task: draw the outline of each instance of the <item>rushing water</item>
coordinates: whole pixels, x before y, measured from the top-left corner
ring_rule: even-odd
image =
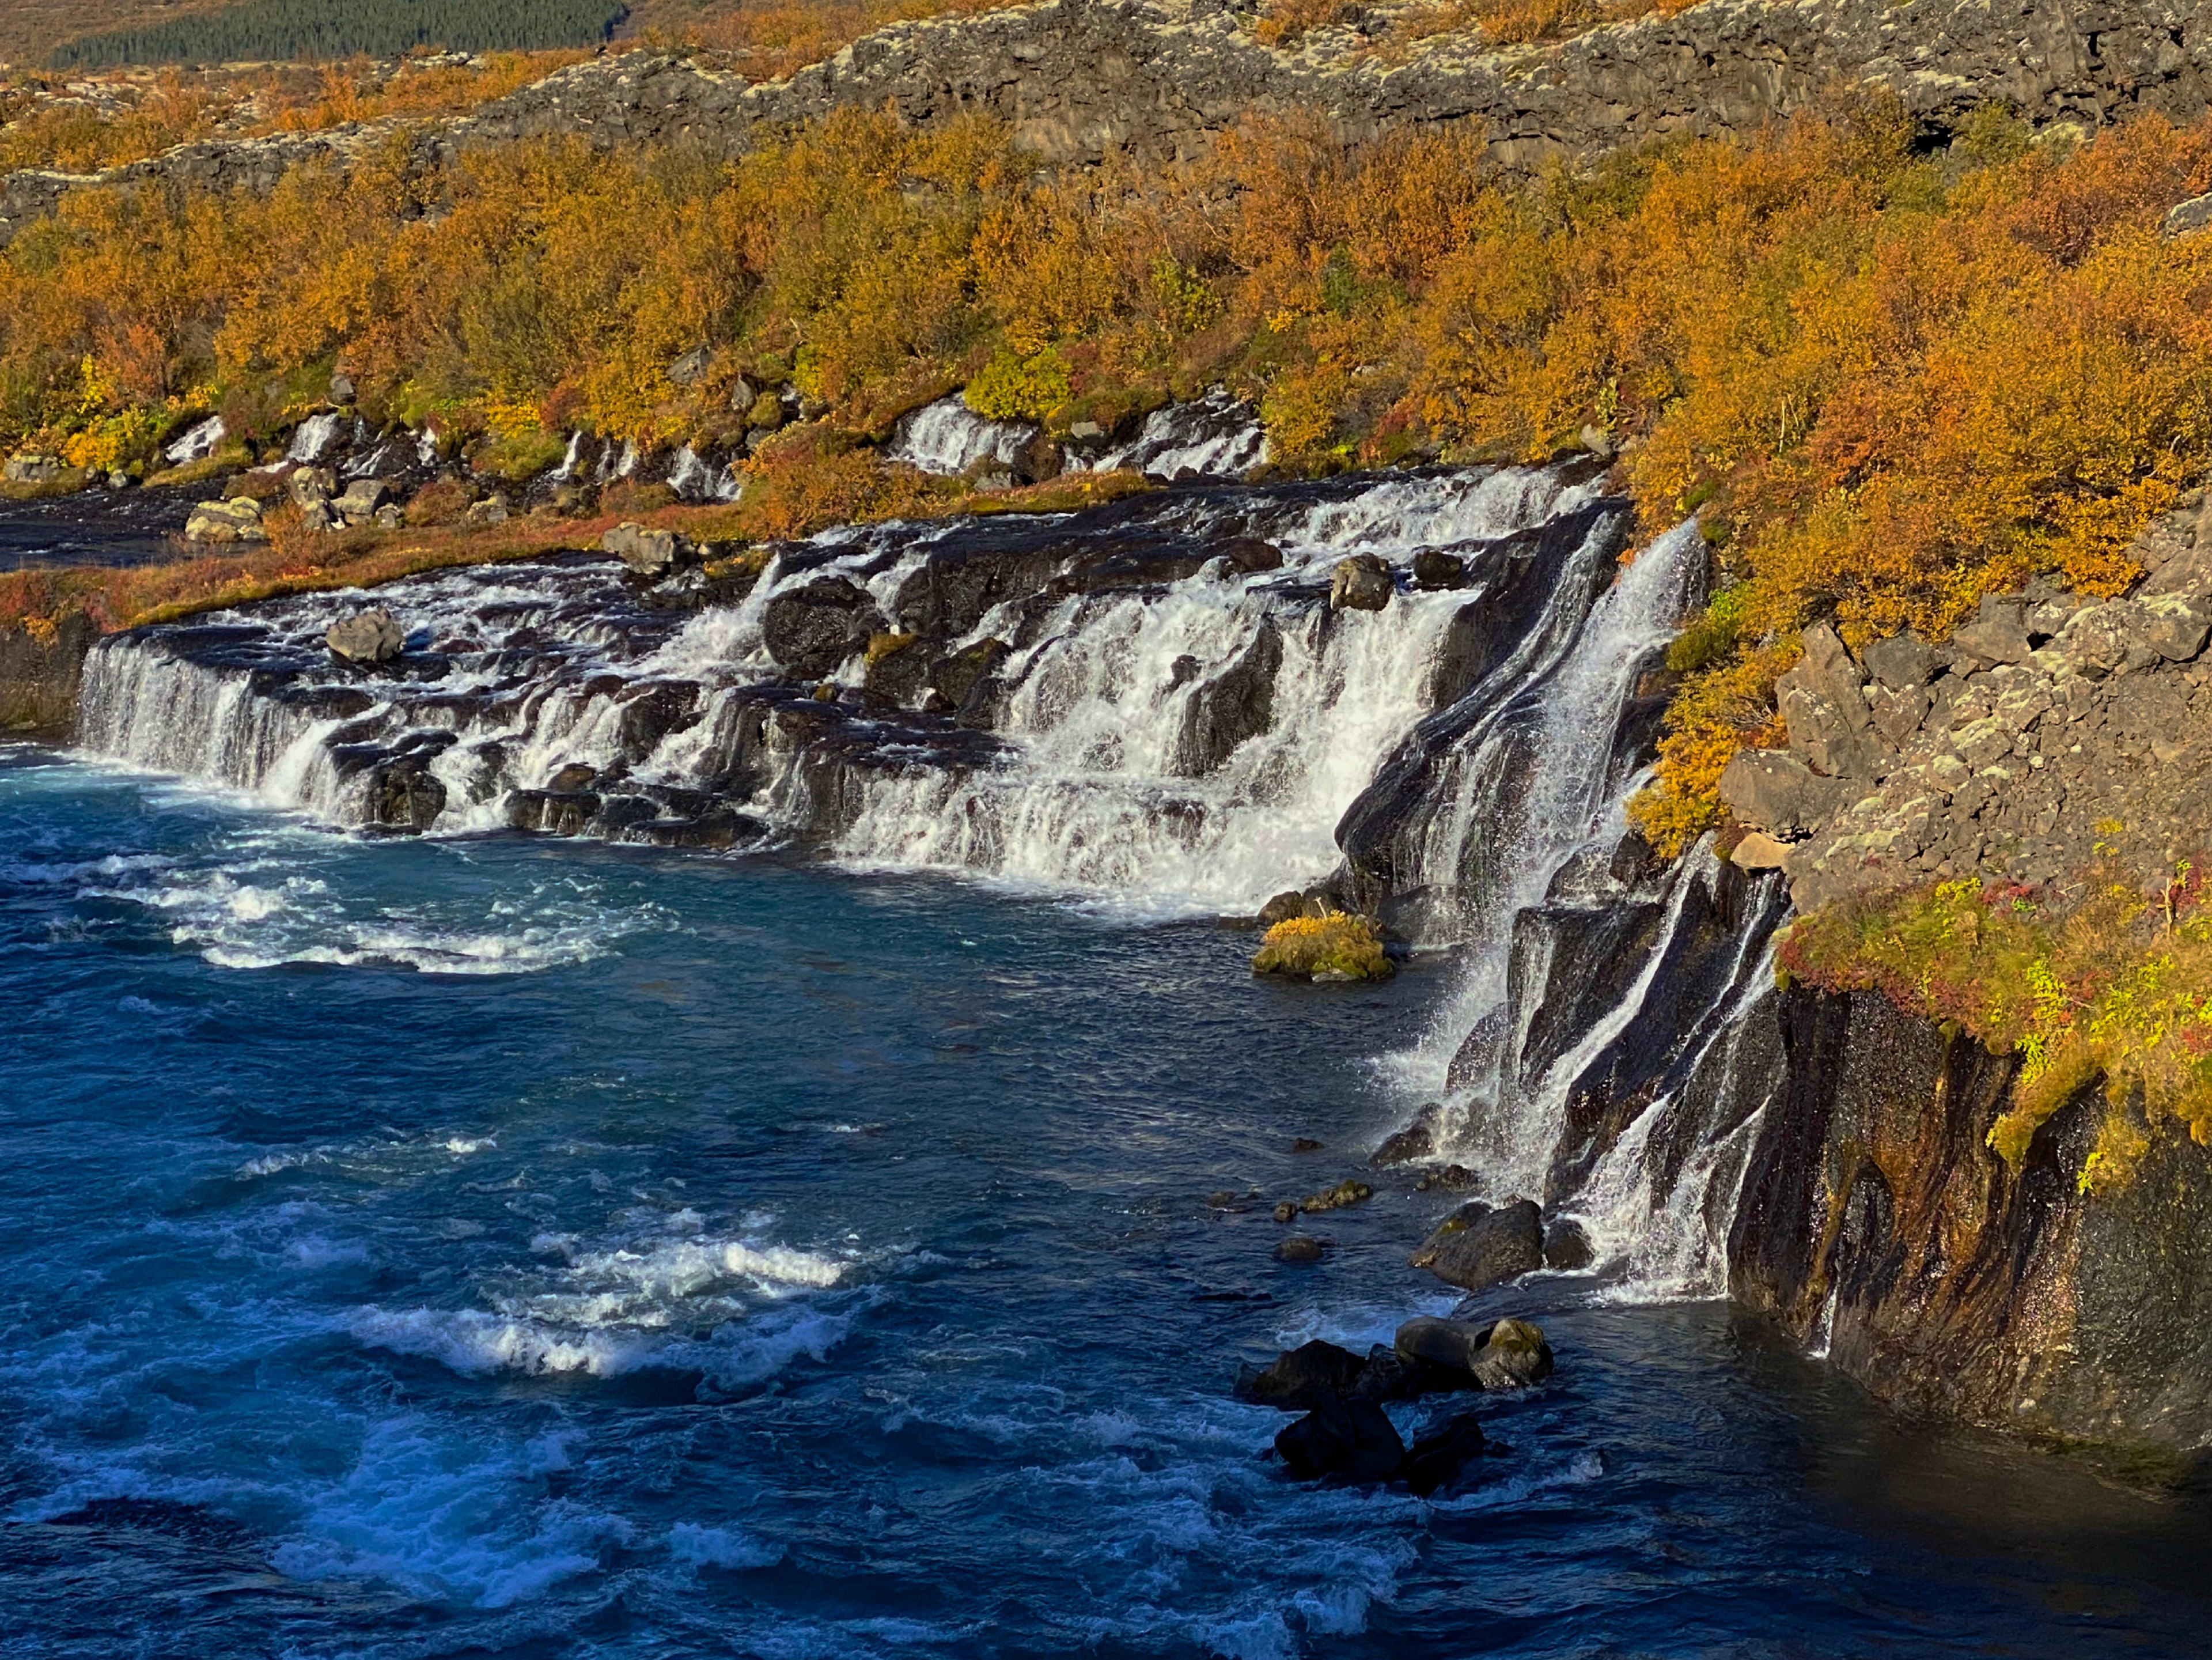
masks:
[[[953,881],[521,838],[363,839],[171,781],[17,749],[0,758],[0,954],[4,1028],[0,1639],[9,1655],[2043,1655],[2202,1653],[2203,1502],[2116,1486],[2071,1460],[1899,1425],[1712,1303],[1607,1304],[1572,1277],[1538,1280],[1497,1300],[1542,1317],[1561,1359],[1553,1382],[1480,1408],[1504,1453],[1444,1498],[1297,1487],[1261,1455],[1284,1420],[1229,1398],[1235,1364],[1315,1334],[1363,1343],[1446,1301],[1401,1256],[1447,1201],[1388,1180],[1368,1205],[1324,1219],[1338,1248],[1316,1268],[1276,1265],[1266,1209],[1210,1195],[1297,1195],[1341,1177],[1404,1107],[1370,1058],[1414,1040],[1451,970],[1419,968],[1380,990],[1287,987],[1245,974],[1249,936],[1200,922],[1149,923]]]

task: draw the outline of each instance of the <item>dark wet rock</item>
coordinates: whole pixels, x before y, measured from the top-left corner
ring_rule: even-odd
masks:
[[[364,611],[331,625],[325,636],[331,651],[349,661],[362,664],[383,663],[400,655],[404,645],[404,633],[388,610],[380,607]]]
[[[1425,549],[1416,553],[1413,565],[1413,580],[1417,587],[1426,591],[1444,591],[1464,587],[1468,579],[1466,561],[1457,556],[1440,550]]]
[[[1293,1234],[1285,1237],[1273,1248],[1273,1256],[1276,1261],[1291,1264],[1310,1264],[1320,1262],[1325,1254],[1325,1246],[1322,1241],[1312,1236],[1302,1234]]]
[[[599,776],[598,769],[587,763],[572,763],[559,768],[549,780],[546,787],[550,793],[568,794],[588,790]]]
[[[1420,1107],[1411,1123],[1386,1137],[1369,1158],[1370,1167],[1381,1168],[1417,1161],[1430,1157],[1436,1150],[1435,1128],[1441,1110],[1439,1104],[1431,1103]]]
[[[1371,1196],[1373,1190],[1370,1185],[1355,1178],[1346,1178],[1332,1188],[1299,1201],[1298,1209],[1311,1214],[1346,1207],[1364,1201]]]
[[[428,830],[446,807],[447,786],[428,769],[434,751],[418,750],[376,763],[369,770],[365,796],[368,822],[378,827],[419,833]]]
[[[1273,1205],[1272,1214],[1277,1224],[1288,1224],[1298,1214],[1299,1207],[1295,1201],[1281,1201]]]
[[[1410,1267],[1425,1268],[1443,1280],[1468,1291],[1479,1291],[1534,1271],[1542,1266],[1542,1233],[1540,1208],[1533,1201],[1521,1200],[1495,1209],[1474,1201],[1455,1211],[1408,1259]]]
[[[1479,1323],[1431,1316],[1417,1316],[1401,1324],[1394,1336],[1394,1351],[1408,1360],[1419,1362],[1466,1377],[1471,1377],[1474,1359],[1487,1339],[1492,1323]]]
[[[1326,1401],[1276,1436],[1274,1449],[1294,1476],[1303,1480],[1324,1480],[1355,1483],[1379,1483],[1391,1479],[1406,1453],[1403,1441],[1381,1407],[1371,1400]]]
[[[1475,1387],[1472,1376],[1464,1371],[1407,1356],[1390,1345],[1372,1346],[1353,1379],[1342,1393],[1382,1402],[1412,1400],[1432,1394],[1464,1390]]]
[[[584,836],[591,831],[600,806],[599,796],[587,792],[520,789],[510,793],[505,804],[508,824],[516,830],[570,837]]]
[[[1331,610],[1382,611],[1395,595],[1395,583],[1387,564],[1378,556],[1360,553],[1340,561],[1332,569],[1328,600]]]
[[[2212,1444],[2212,1152],[2170,1124],[2152,1128],[2142,1157],[2124,1182],[2084,1193],[2081,1176],[2112,1110],[2094,1080],[2039,1126],[2015,1170],[1988,1146],[1990,1126],[2012,1104],[2018,1061],[1899,1011],[1877,992],[1832,995],[1799,985],[1778,995],[1779,1078],[1747,1079],[1745,1088],[1774,1091],[1760,1121],[1729,1243],[1730,1294],[1802,1343],[1825,1341],[1829,1363],[1882,1399],[1913,1414],[2049,1438],[2196,1455]]]
[[[1293,1350],[1285,1352],[1264,1369],[1246,1365],[1240,1371],[1233,1390],[1239,1400],[1288,1410],[1310,1410],[1323,1402],[1337,1399],[1351,1389],[1362,1372],[1364,1361],[1350,1351],[1321,1340],[1312,1340]]]
[[[1279,923],[1304,915],[1304,895],[1297,891],[1287,891],[1269,899],[1258,914],[1256,921],[1261,928],[1270,928]]]
[[[1182,776],[1200,777],[1218,769],[1240,745],[1270,730],[1273,719],[1273,684],[1282,660],[1281,636],[1273,623],[1264,622],[1237,659],[1217,673],[1198,682],[1187,696],[1172,769]]]
[[[1227,559],[1237,571],[1245,574],[1257,574],[1280,569],[1284,562],[1280,549],[1271,543],[1254,538],[1238,537],[1210,544],[1209,552],[1212,557]]]
[[[929,676],[935,654],[915,635],[880,632],[867,642],[864,682],[867,689],[905,707],[917,704],[929,687]]]
[[[1493,1324],[1471,1357],[1468,1370],[1486,1390],[1531,1387],[1552,1375],[1555,1365],[1553,1354],[1540,1329],[1528,1322],[1503,1318]]]
[[[1480,1462],[1486,1450],[1486,1438],[1475,1414],[1462,1412],[1419,1439],[1407,1450],[1398,1474],[1415,1497],[1428,1498],[1458,1479],[1471,1466]]]
[[[988,637],[939,660],[929,671],[930,684],[960,725],[981,727],[990,726],[997,670],[1012,652],[1007,642]]]
[[[1568,1219],[1559,1219],[1549,1224],[1545,1231],[1542,1251],[1543,1267],[1559,1271],[1578,1271],[1590,1267],[1595,1256],[1586,1233],[1578,1223]]]
[[[863,649],[872,635],[884,631],[881,619],[866,590],[842,576],[826,576],[778,592],[769,600],[763,614],[763,642],[771,658],[787,672],[806,679],[830,673],[856,651]]]
[[[1475,1173],[1464,1165],[1452,1163],[1424,1173],[1416,1183],[1416,1191],[1462,1192],[1471,1190],[1478,1183]]]
[[[1293,1140],[1291,1150],[1296,1153],[1309,1153],[1324,1151],[1324,1144],[1317,1139],[1300,1135]]]

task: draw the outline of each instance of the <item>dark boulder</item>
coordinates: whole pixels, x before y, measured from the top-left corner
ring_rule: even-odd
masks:
[[[1314,1340],[1281,1355],[1265,1369],[1247,1365],[1240,1371],[1234,1391],[1238,1400],[1289,1410],[1308,1410],[1348,1392],[1363,1371],[1363,1361],[1348,1350],[1321,1340]]]
[[[1310,1264],[1320,1262],[1325,1254],[1324,1242],[1310,1235],[1294,1234],[1286,1237],[1276,1244],[1272,1254],[1276,1261],[1291,1264]]]
[[[1358,553],[1339,562],[1332,570],[1328,602],[1331,610],[1381,611],[1388,605],[1395,593],[1395,583],[1389,567],[1377,555]]]
[[[945,709],[963,725],[987,725],[998,668],[1012,650],[1006,642],[988,637],[940,660],[931,667],[928,677],[932,690],[941,698]]]
[[[1529,1323],[1511,1319],[1497,1321],[1473,1357],[1469,1369],[1485,1390],[1529,1387],[1550,1376],[1554,1369],[1554,1357],[1540,1329]]]
[[[1425,549],[1416,554],[1413,564],[1413,579],[1417,587],[1428,591],[1443,591],[1457,589],[1465,586],[1468,579],[1466,562],[1457,556],[1439,550]]]
[[[1258,913],[1256,921],[1261,928],[1271,928],[1279,922],[1303,915],[1304,901],[1303,893],[1297,891],[1286,891],[1270,898]]]
[[[1196,684],[1185,700],[1173,769],[1182,776],[1200,777],[1218,769],[1241,744],[1271,729],[1273,719],[1273,686],[1282,660],[1282,641],[1273,623],[1263,623],[1252,640],[1233,662],[1216,674]]]
[[[765,606],[763,620],[764,644],[771,658],[787,672],[801,678],[829,675],[855,651],[864,648],[872,635],[884,631],[883,621],[866,591],[843,576],[826,576],[775,594]]]
[[[1474,1413],[1455,1414],[1437,1429],[1419,1438],[1407,1453],[1400,1467],[1400,1476],[1416,1497],[1428,1498],[1455,1480],[1484,1455],[1486,1439]]]
[[[1589,1268],[1595,1259],[1594,1249],[1581,1225],[1564,1218],[1553,1221],[1545,1231],[1542,1251],[1543,1267],[1559,1271],[1576,1271]]]
[[[1421,1106],[1410,1123],[1384,1139],[1368,1159],[1371,1168],[1380,1168],[1416,1161],[1430,1157],[1436,1150],[1435,1127],[1441,1110],[1439,1104],[1432,1103]]]
[[[1454,1212],[1408,1260],[1410,1266],[1426,1268],[1447,1282],[1469,1291],[1482,1290],[1542,1268],[1543,1236],[1540,1208],[1533,1201],[1521,1200],[1494,1210],[1480,1201],[1471,1201]]]
[[[1402,1354],[1394,1347],[1374,1345],[1351,1384],[1341,1392],[1347,1396],[1360,1396],[1381,1402],[1410,1400],[1431,1394],[1468,1389],[1476,1386],[1470,1372]]]
[[[1293,1475],[1302,1479],[1377,1484],[1392,1478],[1405,1456],[1404,1443],[1381,1406],[1366,1398],[1325,1402],[1278,1434],[1273,1446]]]

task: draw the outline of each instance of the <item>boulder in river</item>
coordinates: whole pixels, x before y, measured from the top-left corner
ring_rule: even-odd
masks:
[[[1551,1376],[1555,1359],[1541,1329],[1529,1323],[1511,1319],[1488,1323],[1421,1316],[1405,1322],[1396,1331],[1393,1346],[1404,1358],[1465,1374],[1483,1389],[1524,1388]]]
[[[1544,1267],[1558,1271],[1576,1271],[1589,1268],[1594,1260],[1595,1252],[1586,1232],[1578,1223],[1565,1218],[1553,1220],[1545,1230],[1542,1255]]]
[[[1294,1476],[1306,1480],[1324,1479],[1346,1482],[1377,1483],[1390,1480],[1406,1455],[1403,1441],[1380,1405],[1369,1399],[1327,1400],[1276,1436],[1275,1449]]]
[[[1486,1440],[1474,1414],[1458,1414],[1431,1432],[1417,1439],[1402,1460],[1397,1474],[1416,1497],[1427,1498],[1459,1476],[1466,1468],[1483,1456]]]
[[[1419,1110],[1410,1123],[1384,1139],[1368,1159],[1370,1167],[1380,1169],[1425,1158],[1435,1152],[1435,1125],[1441,1110],[1437,1104],[1427,1104]]]
[[[1357,554],[1339,562],[1332,571],[1328,600],[1332,611],[1352,610],[1377,611],[1386,608],[1395,593],[1395,584],[1388,565],[1374,554]]]
[[[1373,1189],[1368,1184],[1355,1178],[1347,1177],[1332,1188],[1300,1201],[1298,1209],[1311,1213],[1346,1207],[1364,1201],[1372,1196]]]
[[[1303,1234],[1292,1234],[1281,1239],[1273,1249],[1273,1256],[1279,1262],[1294,1264],[1310,1264],[1320,1262],[1325,1254],[1325,1245],[1323,1241],[1312,1236]]]
[[[831,575],[777,593],[769,601],[763,613],[763,642],[769,653],[780,666],[796,678],[811,678],[829,675],[856,651],[864,649],[872,636],[889,631],[866,591],[846,578]]]
[[[1468,1291],[1480,1291],[1543,1267],[1543,1234],[1540,1208],[1533,1201],[1521,1200],[1495,1209],[1479,1201],[1465,1203],[1447,1218],[1408,1259],[1410,1266],[1427,1268],[1443,1280]]]
[[[1352,1389],[1364,1365],[1360,1358],[1337,1345],[1316,1339],[1282,1353],[1265,1369],[1247,1365],[1240,1371],[1234,1391],[1239,1400],[1288,1410],[1310,1409],[1326,1401],[1335,1400]]]
[[[606,532],[602,539],[602,550],[618,557],[629,570],[653,581],[671,575],[690,560],[693,550],[688,540],[674,531],[648,528],[628,520]]]
[[[330,649],[338,656],[356,664],[383,663],[402,654],[405,634],[388,610],[380,607],[359,612],[329,627],[325,640]]]

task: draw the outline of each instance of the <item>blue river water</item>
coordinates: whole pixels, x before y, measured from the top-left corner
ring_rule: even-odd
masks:
[[[1316,1335],[1362,1345],[1449,1301],[1402,1256],[1449,1201],[1399,1182],[1327,1221],[1336,1248],[1318,1267],[1278,1265],[1267,1202],[1334,1183],[1403,1112],[1375,1061],[1413,1039],[1450,964],[1418,967],[1378,991],[1255,982],[1247,935],[1207,925],[1144,923],[969,884],[568,843],[346,838],[243,803],[21,746],[0,760],[0,1645],[9,1656],[2172,1655],[2204,1653],[2212,1605],[2204,1496],[1996,1441],[1903,1425],[1716,1303],[1621,1307],[1562,1280],[1516,1291],[1560,1356],[1552,1383],[1480,1405],[1501,1453],[1443,1497],[1298,1487],[1261,1455],[1285,1419],[1230,1398],[1236,1364]]]

